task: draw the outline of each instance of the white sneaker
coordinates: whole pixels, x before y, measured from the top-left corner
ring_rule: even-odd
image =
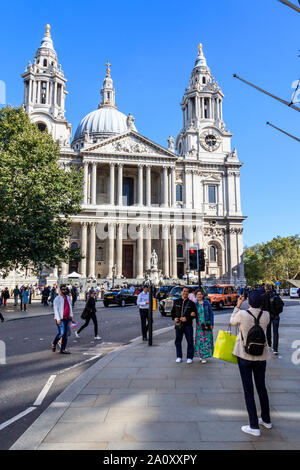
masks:
[[[176,361],[176,363],[181,363],[182,362],[182,358],[177,358]]]
[[[242,426],[241,429],[244,433],[250,434],[254,436],[259,437],[261,435],[261,431],[258,429],[253,429],[248,425],[246,426]]]
[[[103,339],[98,335],[93,339],[99,340]]]
[[[76,330],[75,333],[76,338],[80,338],[79,334],[78,334]]]
[[[201,362],[203,364],[207,362],[205,359],[202,359]]]
[[[191,359],[187,359],[187,363],[189,364],[193,363],[193,360]]]
[[[270,429],[272,428],[272,423],[266,423],[261,419],[263,418],[259,418],[259,424],[264,426],[265,428]]]

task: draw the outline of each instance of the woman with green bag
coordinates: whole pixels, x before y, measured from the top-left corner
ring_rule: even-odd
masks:
[[[200,359],[202,363],[206,363],[206,359],[213,356],[213,337],[214,317],[213,312],[210,301],[205,299],[202,291],[198,290],[196,293],[196,305],[197,309],[195,341],[194,356]]]
[[[243,386],[246,405],[249,417],[249,425],[240,427],[243,432],[259,437],[261,433],[259,425],[261,425],[268,429],[272,428],[270,417],[269,401],[267,390],[265,384],[266,362],[271,356],[270,350],[265,337],[265,343],[263,337],[266,333],[267,327],[270,321],[270,317],[268,311],[263,311],[264,299],[264,295],[260,290],[250,292],[249,301],[250,308],[247,310],[240,310],[241,305],[245,300],[243,296],[239,297],[237,305],[232,314],[230,321],[230,325],[239,325],[239,331],[233,351],[233,353],[237,358],[238,364]],[[254,395],[253,375],[261,407],[261,418],[258,419]],[[253,335],[254,328],[261,330],[262,338],[261,345],[257,342],[249,342],[250,336]],[[252,355],[248,353],[252,351]]]

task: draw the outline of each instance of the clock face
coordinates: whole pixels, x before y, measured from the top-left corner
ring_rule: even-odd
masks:
[[[221,143],[221,140],[217,133],[211,130],[207,130],[202,134],[200,138],[200,142],[203,148],[208,151],[212,152],[218,149]]]

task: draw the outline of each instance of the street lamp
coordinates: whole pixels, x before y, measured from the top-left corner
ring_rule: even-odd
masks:
[[[189,277],[190,271],[188,270],[186,271],[187,279],[187,285],[189,285]]]

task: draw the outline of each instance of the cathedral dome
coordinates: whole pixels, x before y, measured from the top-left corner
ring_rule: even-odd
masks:
[[[89,135],[97,134],[98,135],[105,134],[103,135],[112,134],[120,134],[126,132],[128,129],[127,120],[127,116],[116,109],[116,108],[107,106],[103,106],[84,117],[77,128],[74,138],[74,140],[84,137],[85,133],[88,131]],[[133,130],[137,130],[133,124]]]

